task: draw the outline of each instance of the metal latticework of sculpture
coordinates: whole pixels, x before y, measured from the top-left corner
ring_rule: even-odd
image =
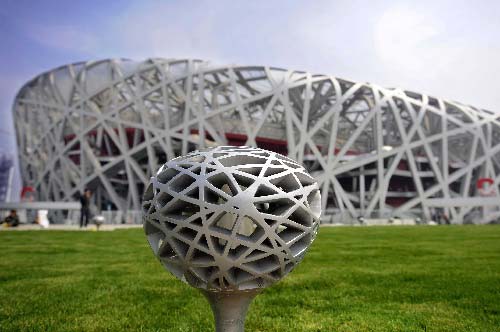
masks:
[[[143,200],[144,228],[152,249],[163,265],[177,277],[198,288],[223,291],[239,291],[265,287],[281,279],[299,263],[317,233],[321,211],[319,190],[316,182],[301,165],[279,154],[260,149],[247,147],[218,147],[176,158],[163,165],[146,189]]]
[[[23,183],[35,188],[40,200],[72,200],[83,187],[91,188],[99,208],[111,204],[113,209],[140,211],[140,197],[153,171],[168,160],[199,148],[220,145],[244,145],[264,148],[286,155],[302,164],[317,179],[322,195],[322,205],[326,215],[322,222],[338,222],[360,217],[419,217],[427,221],[436,213],[446,214],[453,223],[478,220],[484,222],[497,218],[500,180],[500,117],[492,112],[397,88],[390,89],[328,76],[261,66],[215,66],[203,61],[151,59],[144,61],[108,60],[67,65],[40,75],[25,85],[16,97],[14,111]],[[482,197],[478,183],[489,183],[488,197]],[[485,204],[491,207],[480,211],[481,219],[473,218]]]
[[[154,253],[164,266],[178,278],[201,290],[208,300],[213,310],[217,332],[242,332],[247,310],[252,300],[262,289],[286,276],[302,259],[317,233],[321,211],[321,197],[317,183],[302,166],[292,160],[277,153],[250,147],[221,146],[191,153],[166,162],[152,179],[143,196],[143,224],[146,235]]]

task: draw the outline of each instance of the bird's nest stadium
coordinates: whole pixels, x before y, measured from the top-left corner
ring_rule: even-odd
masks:
[[[96,192],[93,198],[98,208],[110,207],[117,210],[140,210],[142,193],[152,174],[166,161],[194,150],[218,145],[253,146],[281,153],[303,164],[318,181],[321,191],[324,223],[346,223],[359,218],[418,218],[429,221],[438,213],[446,216],[452,223],[489,222],[499,217],[500,145],[500,116],[492,112],[397,88],[388,89],[372,84],[355,82],[326,75],[261,66],[216,65],[197,60],[150,59],[140,62],[120,59],[76,63],[63,66],[39,75],[22,87],[15,100],[13,108],[23,184],[33,188],[39,201],[72,201],[86,187]]]

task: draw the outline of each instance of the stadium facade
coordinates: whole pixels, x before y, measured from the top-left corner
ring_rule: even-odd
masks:
[[[148,59],[144,61],[114,60],[74,63],[41,74],[22,87],[15,100],[13,108],[23,183],[35,189],[38,200],[71,201],[86,187],[93,189],[95,202],[100,209],[139,210],[142,193],[152,174],[166,161],[196,149],[219,145],[241,145],[256,146],[286,155],[304,165],[318,181],[322,192],[323,222],[349,222],[360,217],[371,218],[406,217],[432,220],[436,214],[445,215],[453,223],[490,221],[498,218],[500,169],[500,117],[492,112],[397,88],[388,89],[373,84],[356,82],[329,76],[262,66],[218,66],[199,60]]]
[[[12,155],[4,153],[0,153],[0,203],[3,202],[10,201],[11,197],[11,191],[14,173],[14,160]]]

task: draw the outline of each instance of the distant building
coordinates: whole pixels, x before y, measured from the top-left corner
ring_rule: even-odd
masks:
[[[13,105],[23,184],[33,187],[39,200],[75,200],[79,191],[87,187],[94,191],[97,205],[103,209],[140,210],[142,193],[152,173],[165,161],[195,149],[218,145],[243,145],[256,146],[284,154],[303,164],[319,182],[322,192],[323,222],[350,222],[359,218],[420,218],[424,220],[448,220],[453,223],[490,221],[499,217],[500,149],[500,120],[497,113],[397,88],[389,89],[367,83],[355,82],[330,76],[262,66],[218,66],[195,60],[150,59],[145,61],[105,60],[65,65],[37,76],[20,90]]]
[[[11,155],[4,154],[0,154],[0,202],[5,202],[11,200],[11,194],[13,177],[14,169],[14,161]]]

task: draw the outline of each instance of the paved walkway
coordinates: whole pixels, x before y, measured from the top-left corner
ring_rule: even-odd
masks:
[[[81,228],[77,225],[51,224],[50,227],[45,229],[38,225],[34,224],[22,224],[17,227],[5,227],[2,225],[0,225],[0,231],[29,231],[36,230],[49,231],[53,230],[74,231],[97,231],[97,227],[93,224],[88,226],[85,228]],[[138,228],[142,228],[142,224],[118,224],[114,225],[110,224],[104,224],[99,227],[99,231],[110,231],[122,229]]]

